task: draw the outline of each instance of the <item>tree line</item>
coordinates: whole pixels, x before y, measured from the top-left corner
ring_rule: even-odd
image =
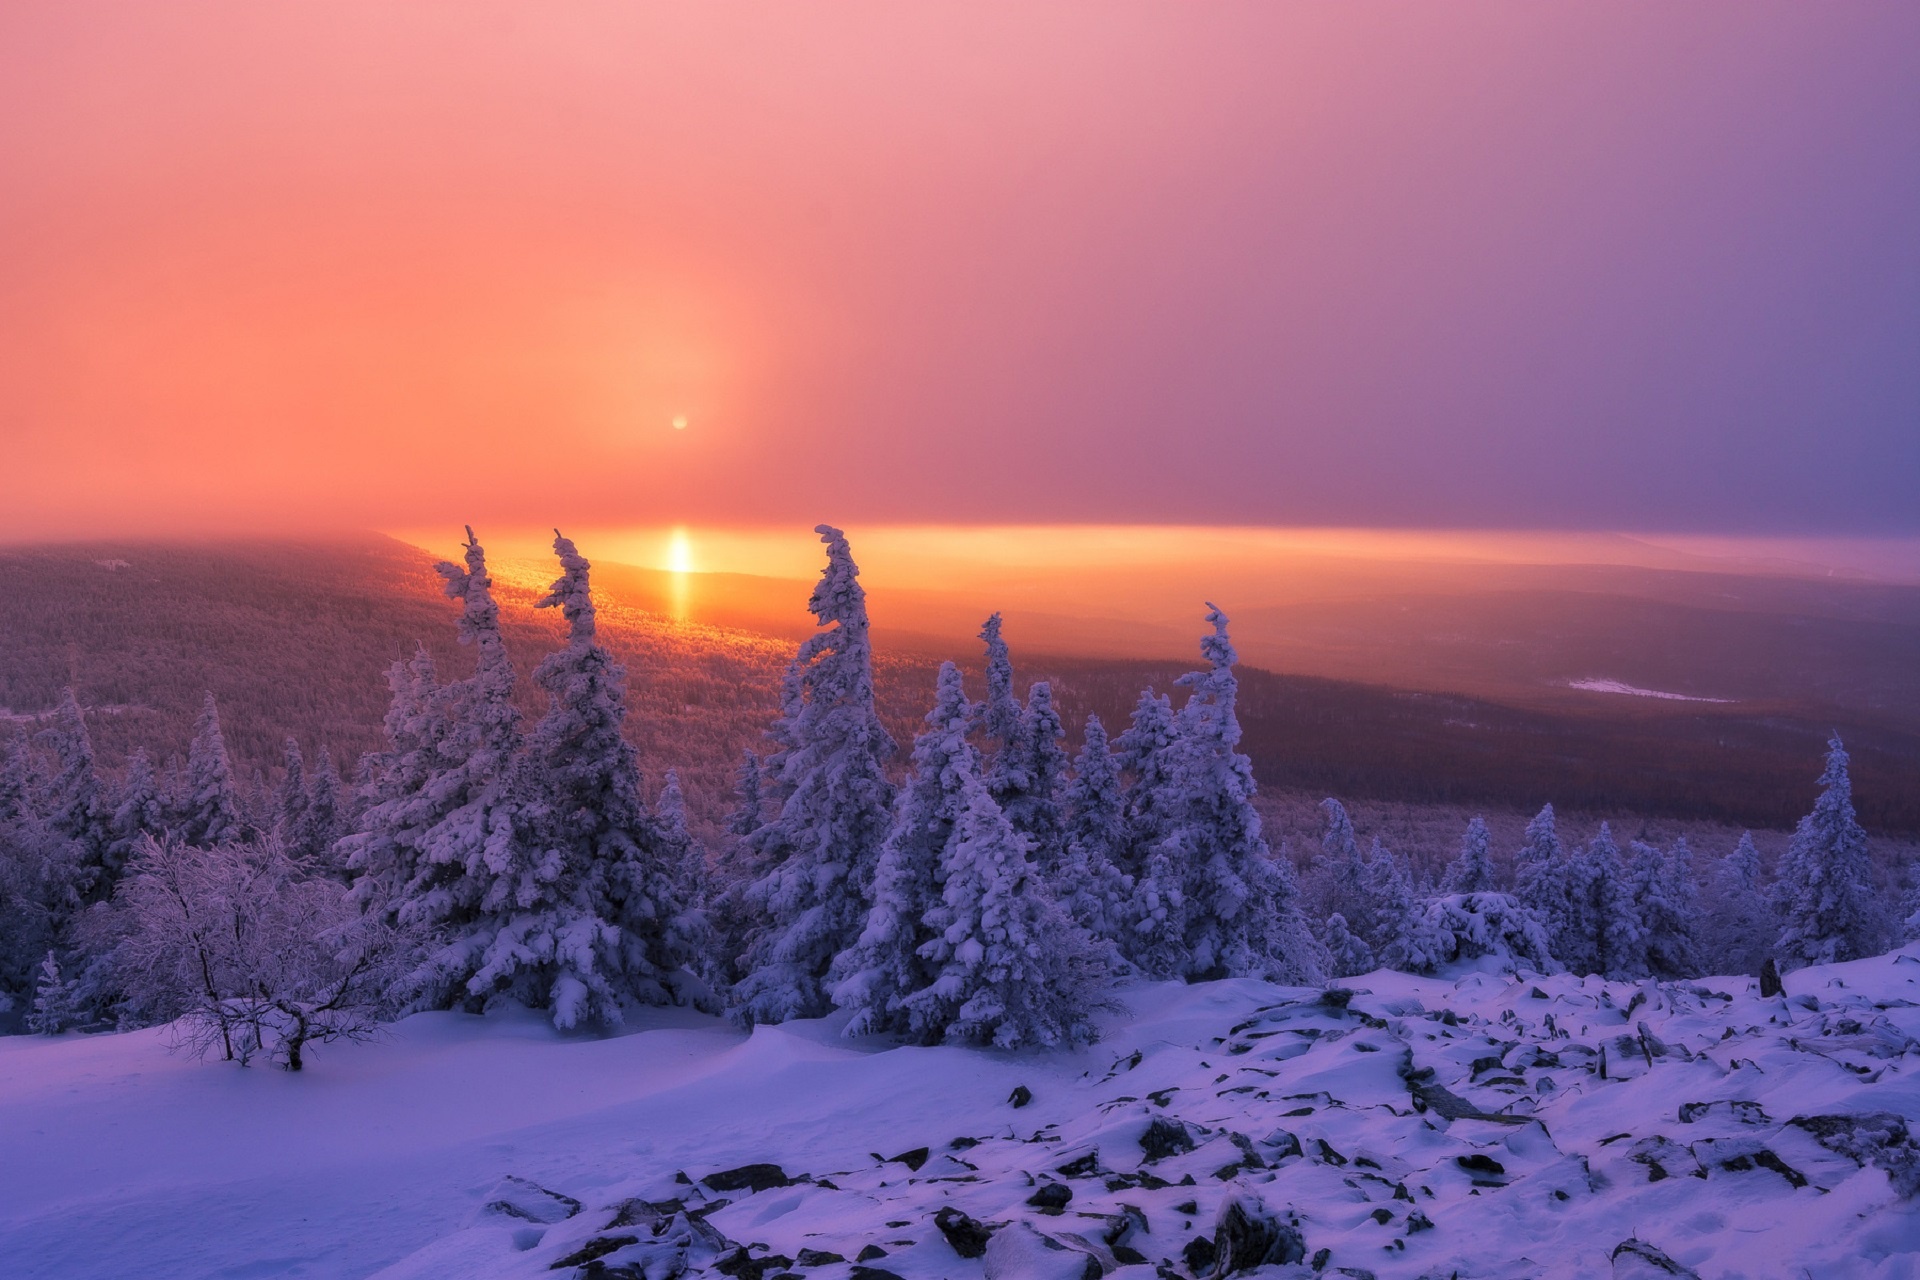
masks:
[[[436,566],[474,669],[445,679],[425,649],[391,667],[383,746],[363,756],[346,786],[323,749],[310,768],[290,738],[283,780],[269,793],[236,780],[210,694],[186,756],[162,772],[137,753],[116,785],[102,779],[72,690],[35,735],[14,734],[0,760],[0,987],[36,1030],[173,1022],[194,1045],[243,1060],[261,1052],[297,1069],[309,1043],[368,1035],[379,1020],[411,1009],[483,1010],[505,1000],[548,1011],[557,1027],[616,1026],[631,1005],[692,1002],[751,1024],[851,1011],[848,1032],[1008,1047],[1086,1042],[1116,974],[1196,981],[1237,975],[1307,985],[1387,967],[1426,972],[1474,958],[1632,980],[1787,967],[1871,955],[1901,935],[1901,921],[1874,894],[1841,743],[1831,742],[1819,800],[1768,882],[1749,836],[1702,880],[1686,842],[1621,850],[1606,827],[1586,846],[1564,847],[1550,805],[1530,823],[1509,884],[1499,883],[1485,823],[1474,819],[1439,883],[1416,883],[1407,863],[1378,843],[1363,857],[1343,806],[1327,799],[1322,844],[1303,881],[1263,838],[1237,711],[1236,657],[1225,614],[1209,604],[1201,668],[1141,694],[1119,735],[1089,715],[1073,758],[1047,681],[1018,694],[998,614],[984,624],[985,698],[974,702],[955,663],[943,664],[904,774],[876,706],[866,597],[846,537],[820,525],[828,563],[807,605],[818,627],[789,664],[765,751],[745,753],[726,841],[711,851],[693,838],[672,770],[649,802],[627,730],[626,671],[597,640],[589,561],[556,532],[560,575],[536,606],[560,611],[567,640],[531,672],[546,711],[527,724],[481,545],[469,529],[462,562]]]

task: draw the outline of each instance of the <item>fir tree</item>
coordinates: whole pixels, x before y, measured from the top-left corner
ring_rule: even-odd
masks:
[[[1568,952],[1573,939],[1569,931],[1572,924],[1568,860],[1558,836],[1553,806],[1547,803],[1527,825],[1523,842],[1515,858],[1515,897],[1540,921],[1549,938],[1556,958],[1578,973],[1582,958]]]
[[[41,964],[35,984],[32,1008],[27,1017],[28,1030],[38,1034],[54,1035],[77,1024],[81,1016],[72,983],[64,977],[53,952],[49,950]]]
[[[165,830],[166,815],[151,759],[143,748],[134,751],[129,757],[108,827],[108,861],[116,881],[143,836],[157,836]]]
[[[1886,932],[1885,921],[1871,883],[1866,836],[1856,818],[1851,799],[1849,758],[1837,735],[1829,741],[1825,770],[1818,781],[1822,789],[1811,813],[1800,821],[1779,866],[1771,900],[1781,923],[1773,953],[1783,969],[1855,959],[1876,954]]]
[[[1708,962],[1716,973],[1758,975],[1779,929],[1763,889],[1761,859],[1750,832],[1743,832],[1734,850],[1721,860],[1712,879],[1712,904],[1707,919]]]
[[[1316,983],[1322,980],[1318,948],[1305,923],[1290,871],[1276,868],[1253,803],[1256,790],[1249,758],[1238,750],[1241,732],[1236,709],[1238,683],[1233,671],[1237,658],[1230,640],[1226,615],[1210,603],[1207,619],[1214,629],[1200,644],[1209,669],[1180,677],[1190,694],[1179,715],[1169,832],[1159,847],[1180,877],[1187,908],[1183,943],[1187,953],[1186,976],[1191,979],[1252,975],[1290,983]]]
[[[1132,886],[1115,864],[1125,844],[1125,828],[1121,781],[1103,725],[1096,715],[1087,716],[1082,747],[1065,799],[1067,857],[1064,871],[1054,884],[1055,896],[1074,919],[1095,938],[1117,944],[1124,938]]]
[[[302,824],[307,802],[307,786],[302,752],[296,738],[288,735],[283,746],[283,777],[274,791],[273,814],[269,829],[289,853],[295,853],[296,830]]]
[[[20,823],[33,817],[32,769],[24,733],[8,730],[0,744],[0,825]]]
[[[1002,636],[1002,616],[997,611],[986,620],[979,635],[985,646],[985,671],[987,698],[979,709],[980,722],[988,742],[987,775],[990,792],[1000,785],[997,769],[999,757],[1020,733],[1021,707],[1013,693],[1013,675],[1008,648]]]
[[[502,857],[487,856],[493,874],[474,935],[483,944],[477,969],[465,984],[470,992],[509,991],[527,1003],[547,1008],[562,1029],[589,1022],[617,1026],[624,996],[660,1003],[673,999],[677,976],[690,960],[695,925],[678,891],[688,874],[661,825],[643,808],[636,752],[623,736],[626,670],[598,644],[587,560],[558,532],[553,545],[563,573],[535,607],[560,607],[570,632],[566,646],[540,662],[533,679],[548,695],[549,707],[527,742],[514,817],[517,839],[501,842]]]
[[[1371,938],[1376,932],[1367,890],[1368,872],[1359,853],[1354,829],[1345,807],[1336,799],[1329,797],[1322,800],[1320,805],[1324,818],[1320,852],[1314,858],[1309,877],[1315,913],[1323,919],[1332,914],[1343,914],[1350,928],[1358,929],[1362,938]]]
[[[1013,739],[1004,745],[996,758],[990,790],[1014,829],[1029,840],[1036,863],[1050,884],[1062,877],[1067,851],[1060,797],[1069,761],[1062,744],[1065,729],[1053,703],[1050,683],[1037,681],[1031,688],[1028,701],[1015,726]]]
[[[1370,972],[1376,967],[1374,954],[1368,944],[1351,931],[1344,916],[1336,912],[1326,918],[1321,940],[1328,957],[1328,976],[1335,978],[1351,977]]]
[[[831,1008],[825,980],[833,958],[863,931],[875,864],[889,829],[892,792],[884,767],[896,748],[875,711],[870,632],[864,594],[846,539],[839,530],[823,525],[817,527],[830,560],[808,604],[822,630],[802,644],[782,684],[782,715],[770,732],[776,748],[766,764],[779,812],[752,835],[749,847],[767,870],[744,891],[746,900],[759,916],[743,961],[747,974],[735,991],[735,1017],[750,1024],[824,1015]]]
[[[49,726],[40,736],[51,747],[55,771],[42,794],[41,815],[51,837],[70,846],[64,862],[72,869],[72,895],[78,903],[99,902],[110,896],[117,877],[109,856],[109,818],[102,797],[90,735],[72,687],[65,689]]]
[[[1127,780],[1122,794],[1126,839],[1115,860],[1120,870],[1137,881],[1147,875],[1147,861],[1168,832],[1170,819],[1165,810],[1172,798],[1177,732],[1170,698],[1148,689],[1141,692],[1128,729],[1117,739],[1117,763]]]
[[[411,660],[394,662],[386,673],[391,698],[383,723],[386,747],[360,761],[356,828],[337,843],[333,857],[353,875],[353,896],[363,909],[391,920],[398,918],[408,886],[426,859],[424,848],[430,829],[444,810],[429,789],[442,769],[442,748],[449,738],[434,662],[423,646],[417,646]]]
[[[967,738],[977,710],[966,696],[959,668],[949,661],[939,669],[935,702],[914,745],[911,777],[899,795],[891,829],[878,857],[871,908],[858,940],[836,958],[831,976],[835,1003],[856,1012],[846,1034],[877,1032],[925,1036],[927,1029],[910,1015],[906,998],[933,985],[940,967],[922,952],[938,936],[930,920],[941,899],[947,851],[960,818],[968,785],[982,781],[980,756]]]
[[[1476,816],[1469,823],[1463,838],[1460,853],[1447,869],[1441,888],[1447,894],[1468,894],[1494,892],[1495,888],[1488,829],[1483,818]]]
[[[1375,933],[1367,939],[1377,959],[1388,968],[1406,969],[1410,955],[1420,951],[1422,946],[1413,929],[1421,915],[1409,871],[1376,836],[1367,861],[1367,895]]]
[[[1695,936],[1699,905],[1690,849],[1683,835],[1668,852],[1636,840],[1631,875],[1631,899],[1643,931],[1641,949],[1647,974],[1660,980],[1699,976],[1702,966]]]
[[[190,745],[178,832],[185,843],[205,848],[245,838],[246,833],[241,816],[239,799],[213,693],[208,692]]]
[[[1087,1043],[1095,1037],[1090,1016],[1098,1006],[1103,973],[1094,947],[1050,896],[1027,856],[1027,840],[1014,831],[980,778],[964,779],[960,821],[946,848],[941,903],[928,913],[928,923],[938,934],[922,951],[939,971],[933,983],[905,998],[905,1006],[918,1037],[1009,1048]]]
[[[331,867],[332,848],[342,833],[341,794],[341,778],[326,746],[321,744],[314,767],[309,771],[304,802],[291,832],[290,851],[311,864]]]
[[[1569,872],[1568,957],[1559,957],[1573,972],[1598,974],[1616,980],[1639,978],[1645,974],[1645,934],[1633,902],[1633,888],[1608,825],[1603,822],[1598,834],[1574,862]]]
[[[764,804],[762,794],[762,778],[760,757],[750,748],[744,748],[741,766],[736,774],[736,807],[730,818],[728,829],[731,834],[743,840],[751,836],[764,823]]]

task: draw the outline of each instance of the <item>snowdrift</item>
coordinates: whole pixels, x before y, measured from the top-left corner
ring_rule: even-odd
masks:
[[[1763,1000],[1748,979],[1634,984],[1477,972],[1450,979],[1375,972],[1325,992],[1246,981],[1132,987],[1091,1050],[1027,1054],[844,1041],[839,1018],[738,1032],[692,1015],[662,1013],[649,1028],[612,1039],[559,1038],[527,1017],[409,1019],[385,1043],[328,1050],[303,1078],[170,1058],[158,1033],[0,1043],[0,1253],[11,1276],[380,1276],[384,1280],[529,1277],[804,1276],[812,1280],[1211,1275],[1889,1277],[1920,1275],[1920,1156],[1908,1127],[1920,1121],[1920,949],[1790,974],[1786,996]]]

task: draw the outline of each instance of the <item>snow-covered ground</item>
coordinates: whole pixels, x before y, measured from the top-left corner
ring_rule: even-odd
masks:
[[[1733,699],[1698,696],[1655,690],[1632,685],[1618,680],[1601,678],[1587,678],[1568,681],[1568,687],[1585,691],[1616,694],[1663,700],[1724,704],[1733,702]]]
[[[1908,1277],[1920,1275],[1920,1216],[1895,1185],[1920,1183],[1920,1158],[1903,1129],[1920,1109],[1920,948],[1789,976],[1787,997],[1763,1000],[1746,979],[1660,985],[1468,974],[1453,982],[1380,973],[1347,982],[1351,998],[1248,981],[1129,987],[1100,1044],[1080,1053],[1011,1053],[842,1041],[837,1019],[738,1032],[702,1016],[663,1011],[627,1035],[559,1038],[537,1016],[415,1016],[375,1045],[321,1047],[300,1076],[172,1056],[165,1032],[0,1041],[0,1273],[10,1277],[497,1277],[719,1274],[810,1278],[1132,1276],[1193,1275],[1230,1199],[1296,1226],[1307,1269],[1272,1266],[1259,1274],[1504,1277],[1689,1274],[1711,1277]],[[985,1257],[964,1259],[953,1245],[988,1232]]]

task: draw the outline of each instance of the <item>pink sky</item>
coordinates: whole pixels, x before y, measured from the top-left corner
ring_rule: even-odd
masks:
[[[1897,4],[969,5],[504,4],[21,3],[0,13],[0,535],[479,523],[1146,522],[1907,533],[1920,529],[1920,129],[1920,8]]]

